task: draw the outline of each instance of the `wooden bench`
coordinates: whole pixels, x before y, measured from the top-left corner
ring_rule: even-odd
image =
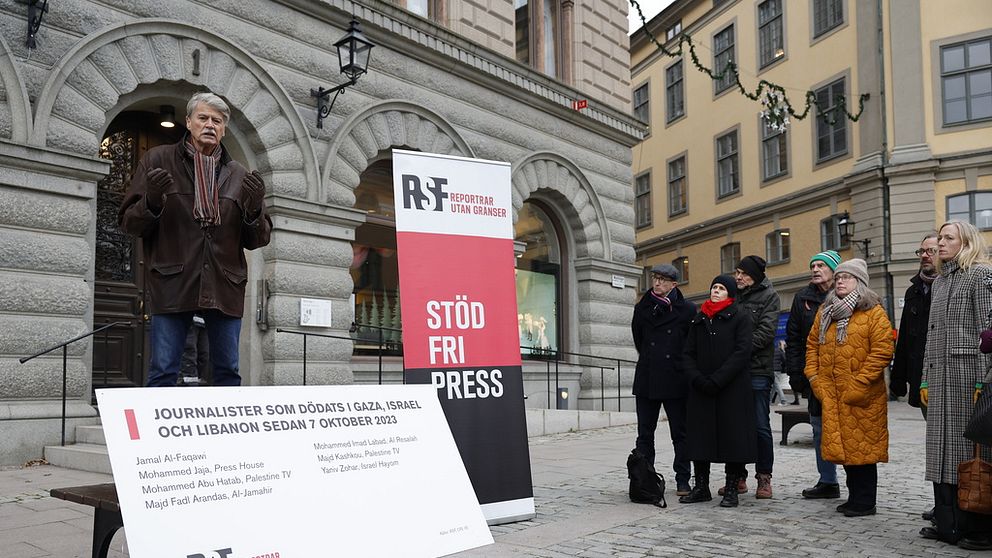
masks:
[[[780,445],[788,445],[788,435],[789,431],[794,425],[802,423],[810,424],[810,417],[808,409],[804,408],[800,408],[786,407],[788,408],[775,409],[774,412],[781,415],[782,419],[782,436]]]
[[[123,525],[116,487],[113,483],[53,489],[49,492],[52,497],[93,507],[95,509],[93,534],[92,553],[92,558],[106,558],[114,535]]]

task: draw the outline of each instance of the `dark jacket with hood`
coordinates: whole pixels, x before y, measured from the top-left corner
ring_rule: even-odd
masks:
[[[897,396],[908,395],[908,401],[911,406],[920,407],[921,403],[919,394],[927,337],[927,329],[930,312],[932,288],[917,275],[910,280],[912,284],[907,290],[904,297],[905,303],[902,313],[890,382],[890,391]]]
[[[764,376],[773,377],[774,341],[777,328],[780,305],[780,298],[767,277],[762,281],[744,289],[739,290],[736,302],[742,306],[752,318],[753,324],[752,347],[750,362],[750,373],[754,376]]]
[[[244,249],[250,250],[268,245],[272,224],[263,204],[261,212],[249,221],[242,206],[242,186],[247,170],[224,150],[217,167],[217,184],[219,195],[220,225],[202,228],[193,216],[195,191],[192,161],[183,144],[185,139],[175,144],[159,146],[148,151],[138,165],[118,214],[118,225],[126,232],[142,238],[147,272],[145,285],[148,292],[148,313],[153,314],[216,309],[228,316],[242,317],[248,271]],[[171,173],[174,182],[165,193],[165,202],[157,215],[149,210],[145,195],[148,185],[147,170],[161,168]]]
[[[726,463],[754,463],[757,457],[756,424],[754,418],[754,405],[749,368],[752,345],[752,321],[742,306],[734,303],[716,314],[712,320],[700,312],[693,318],[686,341],[683,369],[691,386],[687,402],[687,454],[693,460]]]
[[[631,325],[634,343],[639,355],[633,383],[633,395],[653,399],[671,399],[686,398],[687,384],[680,367],[683,352],[685,335],[696,310],[695,304],[685,299],[678,288],[674,288],[668,296],[672,303],[670,311],[654,299],[650,292],[646,291],[634,309]]]
[[[826,297],[827,292],[821,291],[815,284],[811,283],[794,296],[786,328],[786,353],[787,367],[790,373],[790,386],[794,391],[804,395],[808,398],[808,408],[811,416],[821,416],[821,404],[812,393],[809,383],[804,373],[806,357],[807,338],[815,320],[819,309]]]

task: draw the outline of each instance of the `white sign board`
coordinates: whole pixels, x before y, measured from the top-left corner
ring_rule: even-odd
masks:
[[[612,275],[612,287],[616,288],[621,289],[625,288],[625,277],[617,275]]]
[[[300,326],[326,327],[331,327],[331,309],[332,305],[330,300],[303,298],[300,299]]]
[[[140,388],[96,390],[131,555],[171,557],[206,556],[304,558],[319,556],[437,557],[494,542],[492,538],[438,402],[435,389],[428,385],[398,385],[390,386],[308,386],[159,389]]]

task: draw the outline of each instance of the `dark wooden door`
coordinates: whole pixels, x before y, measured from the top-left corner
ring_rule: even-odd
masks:
[[[180,125],[170,130],[161,127],[152,113],[123,112],[112,124],[100,147],[100,157],[111,161],[110,174],[98,183],[97,200],[94,313],[93,329],[112,322],[128,322],[96,335],[93,340],[93,388],[144,386],[147,368],[149,316],[145,312],[145,294],[144,285],[145,269],[141,240],[125,234],[117,227],[117,213],[138,162],[147,150],[155,146],[178,141],[184,130]]]

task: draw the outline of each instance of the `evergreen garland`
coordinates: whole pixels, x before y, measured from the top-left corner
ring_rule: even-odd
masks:
[[[788,98],[784,87],[764,79],[760,80],[753,91],[748,90],[741,82],[737,66],[733,61],[729,61],[719,73],[701,63],[695,49],[695,44],[687,33],[679,33],[677,48],[670,51],[661,43],[647,27],[646,19],[637,0],[629,0],[632,7],[636,10],[643,27],[644,32],[650,40],[665,55],[672,58],[684,57],[687,44],[689,58],[697,70],[707,75],[713,80],[723,80],[729,71],[737,90],[744,96],[753,101],[760,100],[764,108],[760,114],[770,128],[777,131],[784,131],[790,123],[789,117],[799,120],[804,120],[815,105],[817,115],[822,116],[828,124],[834,125],[838,116],[857,123],[863,113],[865,101],[871,97],[868,93],[861,94],[858,99],[858,109],[856,113],[847,112],[846,96],[839,96],[834,107],[821,107],[814,92],[809,90],[805,91],[805,106],[801,112],[795,110],[793,102]]]

